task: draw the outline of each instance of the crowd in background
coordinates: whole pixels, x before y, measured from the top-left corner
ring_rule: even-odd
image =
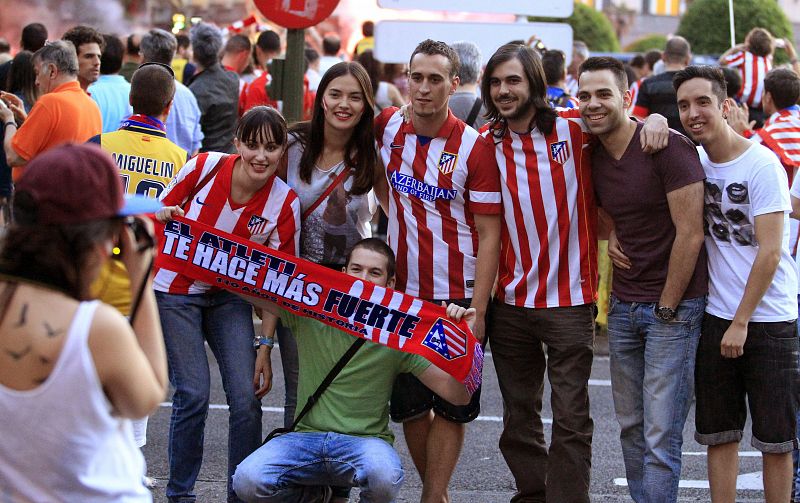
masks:
[[[449,304],[448,315],[468,318],[476,338],[492,347],[506,413],[500,448],[517,484],[516,501],[589,501],[592,426],[587,391],[599,287],[598,238],[608,239],[614,277],[608,314],[614,399],[631,496],[636,502],[676,501],[683,430],[693,391],[698,395],[697,441],[708,445],[713,499],[730,502],[730,477],[749,399],[756,448],[764,452],[766,500],[786,501],[797,466],[798,288],[796,263],[787,255],[796,251],[800,208],[800,65],[792,43],[757,27],[719,59],[720,68],[693,66],[690,42],[675,35],[662,47],[623,61],[593,57],[584,42],[574,41],[572,55],[548,49],[536,38],[506,43],[486,60],[474,43],[422,41],[406,64],[384,64],[374,57],[373,24],[367,22],[353,54],[346,53],[337,34],[306,33],[301,122],[288,125],[272,92],[272,63],[285,53],[285,41],[275,30],[225,36],[214,24],[200,23],[179,36],[158,28],[127,34],[103,34],[88,26],[75,26],[55,40],[43,24],[26,25],[16,54],[0,39],[0,211],[0,223],[9,229],[0,259],[0,345],[5,350],[0,377],[0,409],[30,408],[30,395],[56,373],[58,358],[88,345],[101,386],[78,370],[81,386],[89,387],[86,425],[102,424],[91,438],[74,421],[63,428],[83,441],[75,465],[56,467],[42,477],[10,462],[10,450],[0,449],[0,484],[31,486],[18,492],[23,500],[107,495],[147,500],[138,481],[114,482],[121,473],[144,475],[138,447],[146,443],[147,417],[172,384],[167,498],[191,502],[203,457],[203,437],[211,383],[206,343],[217,359],[230,412],[227,477],[228,501],[349,501],[351,487],[360,487],[362,501],[394,501],[403,477],[387,421],[400,422],[428,503],[449,502],[448,484],[461,450],[465,427],[480,410],[480,390],[465,398],[452,379],[422,359],[364,347],[310,416],[298,412],[350,342],[347,336],[266,305],[255,305],[261,331],[254,329],[252,303],[156,263],[151,275],[149,249],[134,253],[136,236],[118,221],[128,215],[117,192],[160,199],[159,224],[181,216],[423,300]],[[261,446],[261,399],[272,387],[271,351],[277,339],[286,384],[284,427],[297,430]],[[71,470],[93,462],[86,438],[105,451],[97,480],[70,483]],[[553,435],[548,448],[542,429],[541,404],[545,371],[552,387]],[[297,468],[319,464],[328,441],[348,461],[339,473]],[[119,351],[97,341],[104,332],[117,331],[134,358],[124,366]],[[663,345],[663,359],[644,349],[660,335],[686,339],[680,346]],[[119,173],[122,185],[81,172],[81,166]],[[775,68],[772,55],[779,45],[790,59],[784,68]],[[783,344],[755,348],[758,333]],[[52,266],[44,264],[46,239],[52,238]],[[125,245],[120,259],[107,259],[120,239]],[[310,437],[309,432],[343,434],[347,439]],[[30,410],[9,424],[24,429]],[[629,315],[646,304],[645,323]],[[374,384],[368,392],[354,385],[356,378]],[[646,366],[657,361],[661,370],[650,376]],[[800,477],[790,492],[800,502]],[[88,303],[98,298],[117,312]],[[130,384],[140,374],[144,391]],[[103,218],[105,227],[84,227]],[[41,350],[51,338],[57,349]]]

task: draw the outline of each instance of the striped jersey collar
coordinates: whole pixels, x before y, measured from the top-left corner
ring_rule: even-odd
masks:
[[[448,109],[448,117],[435,136],[438,138],[448,138],[460,120]],[[400,127],[400,131],[405,134],[417,134],[414,129],[413,125],[413,121],[409,120],[408,122],[404,122]]]
[[[164,123],[155,117],[141,114],[134,114],[127,119],[121,122],[119,129],[139,132],[160,137],[166,137],[166,127]]]

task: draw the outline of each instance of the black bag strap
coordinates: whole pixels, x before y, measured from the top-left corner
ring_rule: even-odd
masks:
[[[292,424],[289,428],[279,428],[275,429],[269,433],[262,443],[263,445],[276,436],[294,431],[297,426],[302,419],[311,409],[320,398],[324,392],[360,348],[367,340],[358,337],[329,372],[314,392],[308,399],[305,405]]]
[[[467,117],[466,124],[474,128],[474,123],[477,118],[479,112],[481,107],[482,101],[481,97],[476,97],[475,101]]]

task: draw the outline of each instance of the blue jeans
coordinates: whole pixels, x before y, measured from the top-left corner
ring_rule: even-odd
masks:
[[[274,438],[253,453],[239,465],[233,477],[233,486],[238,496],[246,502],[293,503],[315,501],[322,496],[327,486],[360,487],[361,503],[389,503],[395,500],[404,479],[404,474],[399,456],[390,444],[376,437],[360,437],[329,432],[292,432]]]
[[[675,320],[665,323],[655,317],[656,303],[623,302],[612,295],[608,315],[608,328],[612,390],[616,415],[621,429],[620,438],[630,494],[634,501],[652,503],[676,501],[681,468],[681,450],[683,439],[683,429],[689,410],[693,388],[695,359],[705,305],[705,297],[682,301],[677,308]]]
[[[210,371],[204,345],[206,340],[218,363],[229,409],[228,454],[228,501],[238,501],[232,489],[231,478],[236,466],[261,444],[261,402],[256,398],[252,383],[255,361],[252,307],[242,299],[228,292],[218,292],[195,295],[184,295],[155,292],[166,346],[170,381],[175,390],[170,424],[168,449],[170,472],[166,493],[170,501],[195,501],[193,490],[203,457],[204,428],[208,410],[210,390]]]

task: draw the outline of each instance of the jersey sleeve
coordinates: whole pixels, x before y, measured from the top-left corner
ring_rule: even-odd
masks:
[[[399,109],[395,107],[388,107],[383,109],[379,115],[375,118],[374,123],[375,136],[379,149],[382,144],[382,138],[387,124],[389,120]]]
[[[665,192],[668,193],[707,178],[700,162],[699,156],[693,143],[683,135],[670,132],[668,147],[652,156],[659,173]]]
[[[467,178],[467,204],[472,213],[493,215],[502,213],[499,171],[493,147],[485,137],[478,137],[467,162],[468,173]]]
[[[44,150],[51,135],[56,122],[43,96],[37,104],[31,110],[23,124],[20,127],[12,139],[12,146],[17,155],[28,161],[40,153]]]
[[[736,68],[740,67],[744,64],[745,60],[745,51],[737,51],[723,58],[723,62],[726,66]]]
[[[761,150],[760,154],[751,171],[747,189],[749,193],[751,207],[753,216],[757,216],[775,212],[791,212],[791,206],[788,185],[788,177],[777,156],[765,147],[759,146],[752,147]]]
[[[651,103],[646,80],[640,83],[633,109],[633,115],[640,117],[647,117],[650,113]]]
[[[285,253],[296,256],[299,254],[300,224],[300,219],[301,215],[299,198],[293,190],[289,189],[286,197],[282,205],[281,211],[278,218],[278,223],[273,233],[267,246]]]
[[[208,154],[201,154],[191,159],[180,169],[161,194],[159,199],[166,206],[181,205],[185,199],[199,182],[207,160]]]

